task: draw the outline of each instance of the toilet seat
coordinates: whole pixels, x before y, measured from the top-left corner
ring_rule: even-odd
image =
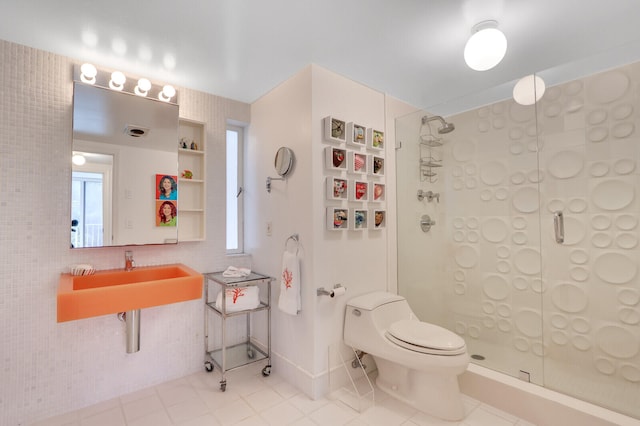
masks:
[[[402,320],[391,324],[385,335],[391,342],[406,349],[427,354],[450,356],[462,354],[466,352],[466,346],[464,341],[461,337],[446,329],[435,325],[414,320]]]

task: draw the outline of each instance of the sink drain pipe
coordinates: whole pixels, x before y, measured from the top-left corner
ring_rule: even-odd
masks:
[[[118,317],[120,320],[125,322],[126,334],[126,353],[134,353],[140,351],[140,321],[141,313],[140,309],[118,313]]]

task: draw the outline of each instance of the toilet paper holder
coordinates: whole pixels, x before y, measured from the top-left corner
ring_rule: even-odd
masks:
[[[330,297],[332,298],[336,296],[337,295],[341,295],[345,293],[346,291],[346,287],[344,287],[340,284],[335,284],[333,288],[333,290],[327,290],[323,287],[317,288],[317,296],[321,296],[325,295]]]

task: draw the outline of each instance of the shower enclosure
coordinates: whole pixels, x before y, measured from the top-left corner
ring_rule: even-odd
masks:
[[[398,248],[398,289],[422,320],[445,326],[465,338],[472,362],[640,419],[640,255],[639,196],[640,124],[640,64],[633,64],[550,87],[536,105],[523,106],[510,99],[432,120],[438,111],[420,111],[396,120],[396,139],[402,143],[397,152]],[[437,132],[450,122],[456,127],[452,132]]]

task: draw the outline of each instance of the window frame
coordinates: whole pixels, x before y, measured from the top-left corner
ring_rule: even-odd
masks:
[[[225,161],[227,188],[227,193],[225,201],[225,211],[227,219],[225,229],[225,246],[227,254],[244,254],[244,158],[245,136],[245,128],[241,126],[231,124],[227,124],[226,128],[225,137],[226,150]],[[233,132],[237,134],[237,150],[236,179],[237,185],[235,190],[236,208],[236,228],[237,248],[228,248],[230,226],[229,221],[229,203],[233,196],[232,191],[229,187],[229,175],[230,171],[228,166],[229,132]]]

